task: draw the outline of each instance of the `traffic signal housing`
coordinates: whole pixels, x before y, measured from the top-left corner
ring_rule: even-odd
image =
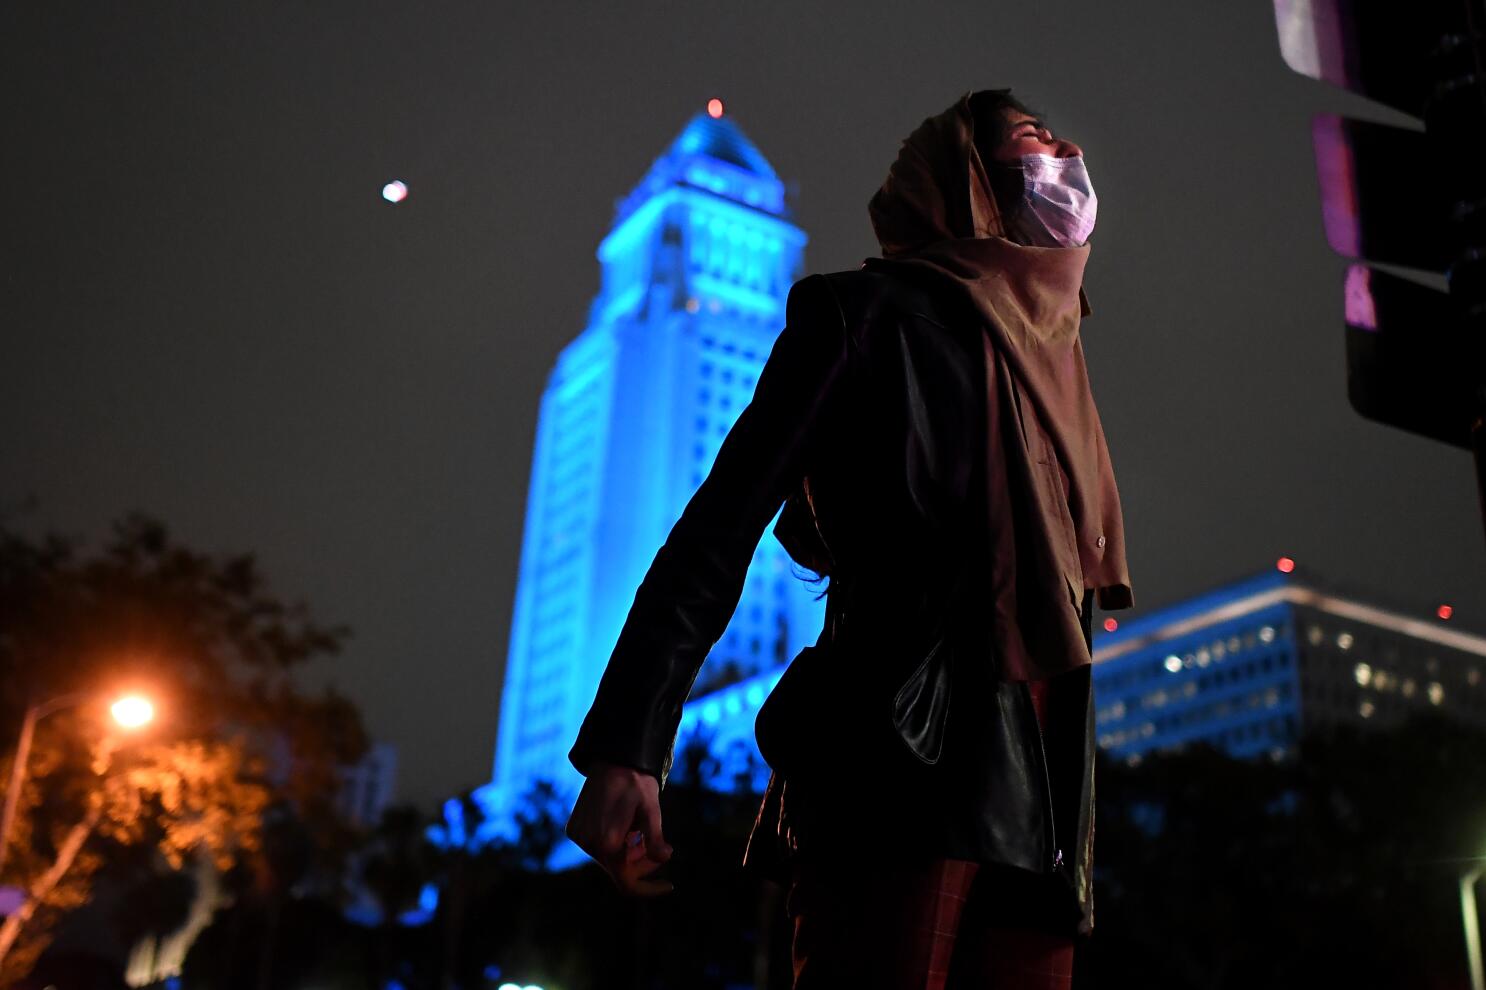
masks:
[[[1325,231],[1333,250],[1358,261],[1347,269],[1344,290],[1348,396],[1353,407],[1366,418],[1473,451],[1483,515],[1486,519],[1486,237],[1486,0],[1273,0],[1281,50],[1287,65],[1303,75],[1340,86],[1416,118],[1413,129],[1360,121],[1327,113],[1314,117],[1313,131]],[[1448,293],[1376,266],[1396,266],[1445,276]]]

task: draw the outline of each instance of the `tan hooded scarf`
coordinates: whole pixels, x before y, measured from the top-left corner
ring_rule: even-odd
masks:
[[[870,201],[869,212],[884,257],[867,259],[864,267],[903,274],[927,273],[966,294],[984,320],[989,451],[987,464],[990,552],[987,577],[988,630],[1003,678],[1035,681],[1091,661],[1079,618],[1086,588],[1094,590],[1101,609],[1124,609],[1134,605],[1125,556],[1122,514],[1107,445],[1089,383],[1079,334],[1081,317],[1090,314],[1081,284],[1090,248],[1031,248],[1008,240],[985,167],[976,148],[969,92],[947,110],[925,120],[905,141],[883,185]]]

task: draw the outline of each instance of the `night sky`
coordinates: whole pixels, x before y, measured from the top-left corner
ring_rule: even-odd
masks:
[[[40,508],[11,521],[97,539],[127,510],[147,510],[199,549],[255,551],[275,589],[356,630],[346,652],[305,681],[334,680],[362,706],[372,732],[400,748],[399,797],[427,803],[489,778],[539,392],[559,348],[580,330],[599,279],[594,254],[619,198],[712,95],[790,182],[809,272],[853,268],[876,250],[865,207],[910,130],[968,89],[1011,85],[1083,148],[1101,207],[1086,284],[1093,310],[1082,335],[1123,501],[1136,605],[1146,610],[1294,557],[1311,577],[1411,610],[1452,602],[1458,626],[1486,630],[1485,549],[1469,454],[1363,421],[1345,402],[1340,260],[1323,241],[1308,123],[1313,111],[1362,109],[1363,101],[1292,74],[1281,61],[1269,2],[953,3],[370,3],[8,3],[0,14],[0,261],[0,510],[36,496]],[[409,183],[409,200],[392,207],[379,192],[394,177]]]

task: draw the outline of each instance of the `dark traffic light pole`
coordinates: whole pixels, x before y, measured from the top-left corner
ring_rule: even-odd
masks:
[[[1364,417],[1472,451],[1483,530],[1486,526],[1486,0],[1413,0],[1403,3],[1368,0],[1273,0],[1282,54],[1298,73],[1339,85],[1416,117],[1424,132],[1320,115],[1313,126],[1327,238],[1343,256],[1445,274],[1448,295],[1365,264],[1349,265],[1345,289],[1347,384],[1350,402]],[[1480,864],[1458,878],[1472,990],[1486,990],[1475,894],[1483,869]],[[1435,164],[1426,181],[1409,184],[1421,162]]]

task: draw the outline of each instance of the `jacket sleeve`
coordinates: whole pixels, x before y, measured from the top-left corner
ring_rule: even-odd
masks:
[[[846,335],[841,310],[826,277],[814,274],[793,284],[787,297],[785,323],[760,374],[752,397],[723,441],[712,468],[675,523],[640,585],[568,759],[585,776],[596,762],[628,766],[656,776],[663,788],[670,771],[682,706],[711,647],[724,632],[742,595],[746,572],[762,533],[789,493],[798,486],[842,388],[847,359]]]

